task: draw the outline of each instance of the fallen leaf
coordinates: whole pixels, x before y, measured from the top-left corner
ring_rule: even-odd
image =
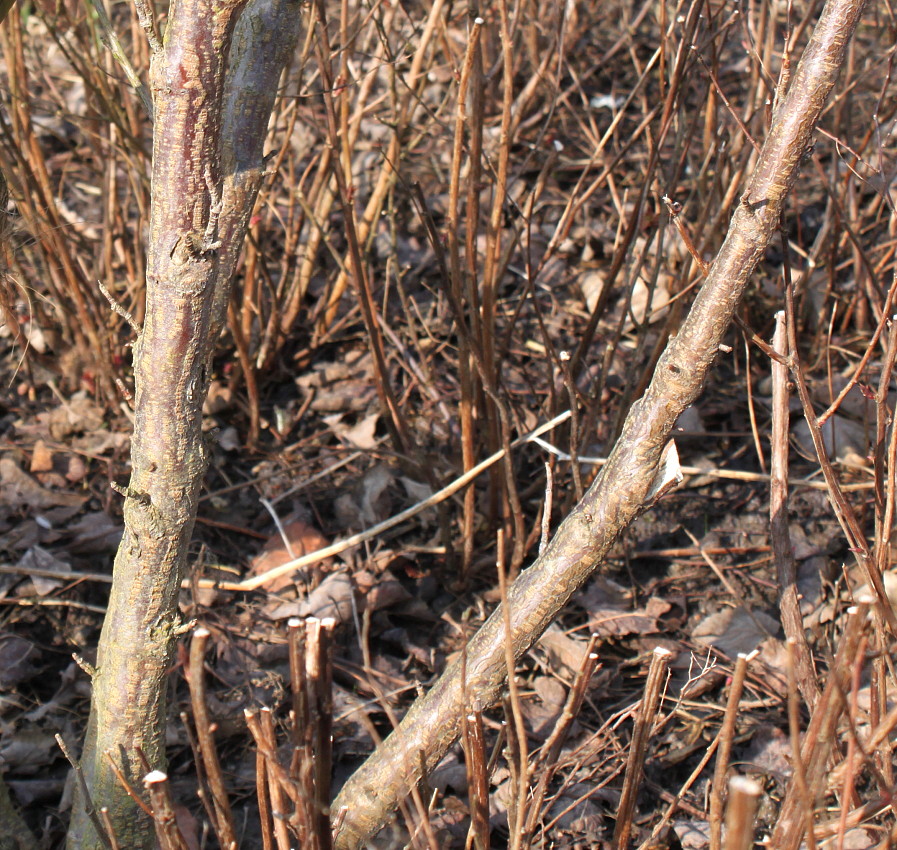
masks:
[[[0,502],[12,507],[27,507],[40,510],[56,506],[74,505],[82,505],[88,497],[65,492],[57,492],[43,487],[34,479],[20,468],[10,456],[0,458]]]
[[[764,723],[757,726],[754,730],[748,745],[738,759],[744,772],[753,775],[759,775],[764,780],[773,778],[783,790],[793,773],[791,740],[787,732],[771,724]]]
[[[83,459],[77,453],[69,456],[65,473],[65,479],[71,483],[76,483],[83,480],[86,476],[88,471],[87,465]]]
[[[394,472],[384,464],[377,464],[365,473],[360,482],[350,491],[337,498],[334,504],[334,512],[343,528],[358,530],[366,528],[382,521],[390,515],[393,502],[392,493],[395,476]]]
[[[11,632],[0,633],[0,690],[11,691],[21,682],[32,678],[37,669],[35,663],[39,658],[40,654],[37,646],[30,641]]]
[[[566,698],[567,690],[556,678],[549,676],[537,676],[533,684],[538,699],[529,699],[522,701],[522,713],[532,736],[539,741],[545,741],[555,728]]]
[[[38,440],[33,447],[31,461],[29,469],[31,473],[46,472],[53,470],[53,453],[46,445],[43,440]]]
[[[279,620],[294,617],[316,617],[320,618],[331,617],[340,623],[349,621],[352,617],[353,605],[353,589],[351,580],[346,572],[336,572],[328,575],[314,591],[303,601],[289,602],[279,605],[267,613],[272,619]]]
[[[371,588],[365,597],[366,606],[373,611],[391,607],[411,600],[411,595],[391,573],[385,571]]]
[[[629,600],[629,593],[619,585],[603,577],[598,577],[580,597],[580,602],[589,612],[589,627],[595,633],[607,636],[623,636],[633,634],[646,634],[661,631],[658,618],[671,609],[670,603],[656,597],[651,597],[644,607],[633,609]]]
[[[56,441],[61,441],[75,433],[85,433],[97,431],[104,424],[105,416],[103,408],[94,403],[87,393],[83,390],[76,393],[65,403],[51,411],[48,422],[50,434]]]
[[[553,669],[562,671],[569,675],[575,675],[582,667],[588,647],[587,642],[570,637],[556,624],[552,624],[543,635],[537,645],[545,652]]]
[[[326,547],[330,542],[321,532],[303,520],[295,519],[283,524],[283,534],[277,533],[270,538],[250,564],[249,575],[260,576],[294,559]],[[275,593],[295,583],[297,570],[287,574],[277,576],[263,583],[263,587],[270,592]],[[321,570],[332,564],[332,559],[328,559],[316,566]]]
[[[707,821],[687,820],[676,820],[671,824],[683,850],[704,850],[709,844],[710,825]]]
[[[111,519],[104,511],[93,511],[85,514],[76,521],[68,525],[64,532],[71,537],[66,546],[67,551],[73,554],[96,554],[106,552],[115,551],[119,545],[123,532],[122,524]]]
[[[57,558],[48,551],[39,546],[33,546],[25,553],[16,565],[21,571],[23,575],[27,575],[33,584],[35,592],[40,596],[47,596],[54,590],[64,585],[66,580],[62,579],[54,579],[46,576],[33,574],[35,570],[46,571],[67,571],[71,569],[70,565]]]
[[[31,776],[41,773],[54,759],[58,750],[58,746],[52,733],[37,725],[31,724],[21,724],[15,729],[3,729],[4,733],[0,741],[0,762],[4,767],[4,772],[16,773],[20,776]]]
[[[693,630],[692,637],[696,642],[713,648],[734,660],[739,653],[746,654],[750,653],[769,637],[773,637],[779,632],[779,623],[770,616],[759,610],[748,611],[740,608],[725,608],[706,617]]]

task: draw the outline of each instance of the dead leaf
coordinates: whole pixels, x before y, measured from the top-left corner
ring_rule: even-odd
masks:
[[[609,791],[595,793],[594,785],[583,783],[575,783],[564,788],[563,793],[551,804],[546,821],[558,817],[557,825],[558,829],[576,833],[578,838],[591,839],[591,846],[597,846],[599,834],[603,831],[605,817],[599,801],[615,811],[618,799],[615,794]]]
[[[860,828],[855,828],[844,832],[843,843],[838,845],[844,850],[866,850],[876,846],[877,842],[871,831]]]
[[[371,588],[365,597],[366,606],[373,611],[391,607],[411,600],[412,596],[389,571],[385,571]]]
[[[522,712],[531,733],[537,740],[542,741],[546,740],[555,728],[566,698],[567,690],[556,678],[549,676],[537,676],[533,684],[538,699],[522,701]]]
[[[184,806],[180,804],[174,804],[174,810],[177,828],[181,835],[186,846],[187,850],[200,850],[199,834],[200,830],[200,826],[198,821],[194,815]]]
[[[749,744],[739,758],[743,770],[750,775],[760,775],[762,779],[773,778],[783,789],[793,774],[792,749],[789,735],[781,729],[770,724],[759,724],[754,731]]]
[[[709,846],[709,840],[710,826],[708,822],[695,820],[676,820],[671,824],[683,850],[703,850]]]
[[[57,558],[48,551],[39,546],[33,546],[22,556],[17,565],[24,575],[29,577],[34,587],[35,592],[40,596],[46,596],[66,583],[64,579],[55,579],[45,576],[32,574],[34,570],[47,571],[67,571],[71,569],[70,565]]]
[[[38,440],[33,447],[30,468],[30,473],[47,472],[53,470],[53,453],[46,445],[43,440]]]
[[[672,607],[668,602],[657,597],[651,597],[643,608],[633,609],[629,601],[629,592],[614,582],[603,577],[597,577],[580,597],[580,603],[590,612],[589,627],[593,632],[608,636],[623,636],[633,634],[647,634],[661,631],[658,619]]]
[[[20,636],[10,632],[0,634],[0,690],[11,691],[21,682],[32,678],[37,669],[35,663],[39,658],[40,654],[37,646],[30,641]]]
[[[210,384],[208,393],[205,401],[203,405],[203,416],[212,416],[230,409],[233,405],[233,391],[230,386],[214,379]]]
[[[68,551],[74,554],[90,554],[115,551],[119,544],[123,533],[123,529],[120,523],[112,520],[104,511],[93,511],[85,514],[76,521],[68,525],[65,530],[66,534],[71,536],[66,547]]]
[[[336,572],[328,575],[306,600],[281,604],[267,614],[273,619],[278,620],[294,617],[302,618],[311,616],[320,618],[331,617],[339,623],[351,620],[353,608],[353,586],[347,572]]]
[[[124,431],[111,432],[104,430],[98,430],[74,438],[71,442],[72,447],[88,456],[97,456],[102,455],[111,450],[116,451],[124,451],[130,443],[130,434]]]
[[[359,530],[376,524],[384,520],[390,515],[393,502],[392,493],[395,475],[391,468],[384,464],[377,464],[365,473],[360,482],[354,487],[352,492],[342,494],[334,503],[334,511],[343,528]]]
[[[87,433],[97,431],[103,425],[105,418],[104,410],[92,401],[87,392],[82,390],[74,394],[69,400],[50,412],[49,423],[50,434],[56,441],[61,441],[75,433]]]
[[[0,739],[0,761],[4,766],[4,771],[24,776],[32,776],[40,773],[55,759],[58,747],[52,733],[35,724],[20,724],[16,729],[4,729],[4,734]]]
[[[65,479],[71,483],[76,483],[83,480],[86,477],[88,469],[87,465],[79,455],[74,454],[69,457],[65,474]]]
[[[853,466],[865,467],[869,464],[865,459],[869,451],[871,435],[866,426],[836,413],[822,425],[821,434],[828,458]],[[806,420],[801,417],[792,427],[792,436],[806,457],[815,458],[815,449]]]
[[[80,506],[85,502],[87,497],[65,492],[56,492],[43,487],[29,475],[23,471],[10,456],[0,458],[0,502],[12,507],[27,507],[40,510],[56,506]]]
[[[249,572],[250,576],[260,576],[294,559],[326,547],[330,542],[321,532],[303,520],[295,519],[283,524],[283,535],[277,533],[273,535],[250,564]],[[274,577],[261,585],[270,592],[275,593],[294,584],[298,570],[291,573]],[[332,563],[332,559],[326,559],[317,567],[324,570]]]
[[[770,616],[759,610],[748,611],[741,607],[723,609],[704,618],[693,630],[692,637],[695,641],[706,646],[710,646],[734,660],[739,653],[749,654],[770,636],[775,636],[779,630],[779,623]]]
[[[304,373],[296,379],[296,385],[306,393],[313,392],[314,396],[310,406],[311,410],[322,413],[343,413],[366,410],[375,399],[376,391],[372,376],[372,358],[368,352],[349,352],[344,361],[316,364],[312,371]]]
[[[354,425],[348,426],[341,422],[341,417],[325,417],[325,421],[339,438],[362,450],[371,450],[379,443],[375,436],[376,424],[380,417],[380,412],[374,412],[363,418]]]
[[[581,668],[584,661],[588,646],[586,642],[569,637],[557,624],[552,624],[546,631],[538,642],[538,646],[546,653],[553,669],[564,672],[569,675],[575,675]]]

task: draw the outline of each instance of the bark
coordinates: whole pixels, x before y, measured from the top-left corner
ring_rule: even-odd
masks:
[[[458,736],[463,716],[494,704],[507,674],[504,645],[510,640],[516,658],[526,652],[609,552],[619,533],[649,506],[651,485],[676,418],[699,395],[747,282],[779,224],[784,203],[812,141],[813,130],[836,79],[848,41],[860,16],[863,0],[828,0],[785,98],[777,111],[748,187],[732,215],[729,231],[705,282],[677,336],[669,341],[645,395],[632,406],[621,436],[599,477],[561,526],[545,552],[513,583],[508,595],[510,635],[505,632],[506,615],[499,607],[470,641],[465,658],[450,665],[428,694],[414,704],[400,725],[343,787],[332,808],[335,824],[346,810],[335,844],[337,850],[359,847],[382,823],[420,777],[422,768],[431,771]]]
[[[145,324],[134,349],[135,409],[131,480],[124,493],[124,536],[115,561],[112,588],[98,651],[91,713],[81,763],[91,800],[77,794],[67,843],[70,850],[91,850],[105,846],[89,816],[89,807],[108,807],[119,846],[138,849],[153,846],[151,822],[123,789],[109,763],[113,761],[133,787],[142,789],[140,751],[152,769],[163,769],[167,674],[182,625],[178,613],[178,594],[196,513],[197,499],[207,461],[201,426],[202,407],[208,388],[215,344],[224,320],[230,281],[264,170],[262,147],[279,77],[298,37],[300,13],[298,0],[253,0],[241,17],[248,0],[172,0],[163,47],[153,55],[150,76],[155,119]]]

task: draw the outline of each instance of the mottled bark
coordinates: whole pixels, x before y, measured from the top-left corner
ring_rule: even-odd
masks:
[[[200,423],[215,344],[224,320],[230,281],[263,173],[262,147],[280,73],[298,38],[300,11],[296,0],[252,0],[241,17],[248,0],[172,0],[163,47],[153,55],[150,77],[155,119],[145,324],[134,349],[135,409],[131,479],[124,495],[125,533],[115,561],[112,588],[98,652],[91,714],[81,762],[93,807],[108,806],[119,845],[135,850],[154,846],[150,822],[122,788],[109,765],[110,755],[134,788],[142,788],[139,748],[154,769],[164,767],[164,732],[167,676],[181,624],[177,602],[207,458]],[[70,850],[104,847],[86,811],[87,801],[77,795],[68,840]]]
[[[733,215],[727,237],[678,335],[670,340],[644,396],[632,406],[620,438],[599,477],[559,529],[545,553],[509,588],[510,636],[505,632],[505,614],[498,608],[469,643],[465,657],[449,667],[426,696],[415,703],[398,728],[348,781],[331,808],[336,818],[344,806],[347,811],[335,845],[340,850],[357,847],[376,830],[420,776],[422,767],[432,770],[458,736],[463,716],[494,703],[506,677],[504,645],[510,639],[515,657],[520,657],[538,638],[577,589],[583,585],[609,551],[620,532],[647,507],[654,474],[677,417],[699,395],[747,282],[778,226],[783,205],[797,175],[801,161],[812,144],[812,132],[832,88],[863,5],[861,0],[828,0],[784,101],[778,108],[755,171]]]

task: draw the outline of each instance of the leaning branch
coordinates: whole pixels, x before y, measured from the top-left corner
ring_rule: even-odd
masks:
[[[400,725],[342,788],[332,812],[347,812],[334,845],[339,850],[357,847],[373,833],[420,778],[422,769],[431,770],[457,738],[464,716],[494,704],[506,677],[505,646],[510,641],[516,658],[526,652],[604,559],[622,530],[651,505],[651,486],[676,419],[699,395],[746,285],[779,224],[784,203],[812,142],[813,130],[836,79],[848,41],[862,12],[863,0],[828,0],[783,103],[777,110],[751,180],[732,216],[729,231],[705,282],[679,332],[668,344],[644,397],[632,406],[619,440],[597,480],[561,526],[542,556],[513,583],[508,595],[509,619],[499,607],[470,641],[464,659],[451,664],[429,692],[414,704]]]

